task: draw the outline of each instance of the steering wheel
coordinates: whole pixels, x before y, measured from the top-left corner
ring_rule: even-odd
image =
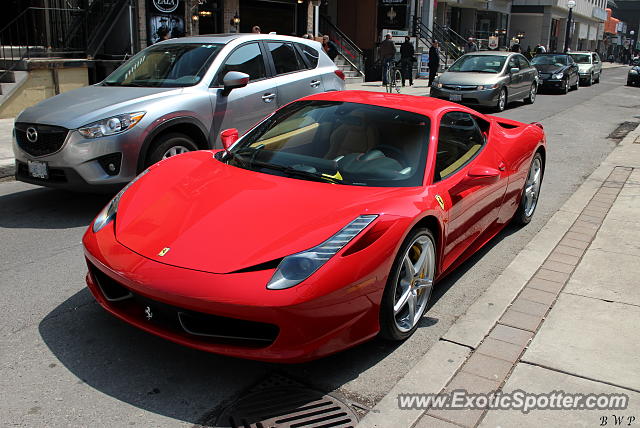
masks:
[[[376,146],[374,150],[379,150],[385,154],[385,156],[390,157],[396,160],[405,166],[410,165],[406,158],[404,153],[399,149],[397,147],[385,144],[381,144]]]

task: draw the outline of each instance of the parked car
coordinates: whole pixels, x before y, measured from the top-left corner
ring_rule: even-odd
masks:
[[[538,84],[538,74],[536,70],[524,56],[518,53],[508,52],[487,51],[466,54],[457,59],[449,69],[435,79],[432,85],[430,96],[472,106],[488,106],[493,107],[498,111],[502,111],[510,101],[523,100],[527,103],[533,103],[537,94]]]
[[[461,105],[424,97],[356,91],[316,94],[283,107],[240,138],[236,129],[222,131],[224,150],[186,153],[151,166],[112,200],[89,226],[82,240],[88,265],[87,285],[97,301],[111,314],[141,329],[186,346],[237,357],[280,362],[298,362],[326,356],[379,335],[390,340],[402,340],[413,334],[430,304],[432,287],[509,223],[527,225],[536,210],[545,168],[546,148],[543,126],[484,115]]]
[[[627,86],[640,86],[640,63],[636,65],[635,65],[630,69],[629,70],[627,77]]]
[[[541,89],[549,89],[558,90],[565,94],[571,89],[578,90],[580,78],[578,66],[573,59],[571,55],[567,54],[549,53],[535,55],[531,62],[538,70],[541,81]]]
[[[581,83],[585,83],[585,86],[590,86],[594,83],[599,83],[602,70],[602,62],[599,56],[596,52],[570,52],[570,56],[578,66],[578,71]]]
[[[274,35],[234,34],[173,39],[152,45],[133,57],[100,83],[58,95],[25,110],[16,118],[14,148],[16,163],[16,179],[45,186],[84,190],[110,189],[122,186],[151,164],[175,154],[221,146],[217,136],[221,129],[232,127],[245,131],[278,107],[309,94],[344,89],[344,75],[326,55],[318,42],[300,38]]]

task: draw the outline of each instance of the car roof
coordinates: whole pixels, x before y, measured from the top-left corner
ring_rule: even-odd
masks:
[[[542,56],[559,55],[570,55],[567,53],[558,53],[550,52],[546,52],[544,53],[537,54],[534,56]],[[573,53],[578,53],[576,52],[570,52]]]
[[[262,40],[272,40],[293,41],[301,43],[318,42],[314,40],[306,39],[299,37],[274,34],[235,33],[222,33],[218,34],[200,35],[169,39],[158,43],[164,44],[183,43],[219,43],[226,44],[232,41],[239,40],[243,41]]]
[[[459,104],[431,97],[399,94],[393,94],[382,92],[350,90],[346,91],[334,91],[316,94],[301,98],[301,100],[315,100],[338,101],[348,102],[378,106],[390,108],[421,114],[428,117],[434,118],[439,115],[441,111],[448,110],[453,108],[457,110],[467,112],[477,116],[482,117],[488,120],[484,115]]]
[[[568,53],[569,55],[574,54],[591,54],[596,52],[590,51],[573,51]]]
[[[521,54],[518,52],[498,51],[478,51],[474,52],[470,52],[464,55],[482,55],[503,56],[507,56],[515,54]]]

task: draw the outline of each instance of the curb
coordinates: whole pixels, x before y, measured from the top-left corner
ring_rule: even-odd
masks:
[[[11,177],[15,176],[15,165],[13,164],[8,164],[6,165],[0,165],[0,179]]]
[[[361,421],[357,428],[371,427],[409,427],[414,425],[425,410],[401,410],[397,405],[398,393],[439,393],[457,373],[466,359],[459,361],[461,355],[469,356],[489,334],[491,330],[561,240],[616,166],[624,166],[629,163],[629,156],[624,152],[634,149],[634,145],[640,143],[640,125],[634,131],[630,132],[551,218],[539,232],[514,259],[504,271],[449,329],[443,336],[427,353]],[[437,382],[433,382],[430,377],[434,373],[438,373]]]

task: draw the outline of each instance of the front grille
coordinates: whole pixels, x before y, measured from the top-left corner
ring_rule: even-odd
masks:
[[[16,140],[19,147],[27,153],[33,156],[42,156],[54,153],[61,149],[68,133],[67,129],[62,127],[38,124],[24,123],[16,123],[15,128]],[[28,131],[31,141],[27,136]]]
[[[454,91],[472,91],[477,90],[477,85],[471,85],[473,86],[467,85],[443,85],[443,88],[446,89]]]
[[[210,343],[220,343],[257,348],[268,346],[274,342],[279,332],[277,325],[207,314],[173,306],[148,298],[132,291],[102,272],[92,264],[88,263],[91,274],[112,309],[125,315],[159,329],[176,333],[200,341]]]

